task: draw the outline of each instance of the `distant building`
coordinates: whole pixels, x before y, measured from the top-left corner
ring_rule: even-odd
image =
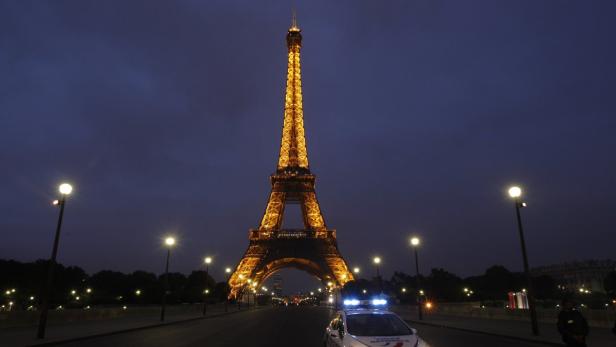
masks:
[[[276,296],[282,296],[283,292],[282,281],[282,277],[280,274],[276,273],[277,274],[272,275],[272,290]]]
[[[552,277],[562,289],[571,290],[588,290],[596,292],[605,292],[604,281],[608,274],[612,271],[616,271],[616,261],[610,260],[589,260],[585,261],[578,261],[546,266],[538,267],[531,270],[533,276],[537,276],[546,275]]]

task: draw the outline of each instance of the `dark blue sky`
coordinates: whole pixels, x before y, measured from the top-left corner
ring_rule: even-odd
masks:
[[[411,260],[407,237],[418,232],[425,240],[420,254],[424,269],[440,266],[462,275],[476,274],[495,262],[519,271],[521,264],[513,206],[506,196],[506,187],[514,182],[524,186],[530,207],[523,210],[531,265],[614,256],[616,176],[616,96],[615,2],[611,1],[573,2],[541,1],[314,1],[298,3],[298,20],[304,34],[302,57],[305,117],[310,165],[317,178],[317,192],[328,226],[337,229],[340,250],[350,264],[366,268],[372,255],[381,254],[385,274],[410,269]],[[49,203],[62,179],[74,182],[75,192],[68,204],[59,260],[92,271],[101,269],[161,271],[163,262],[160,238],[168,232],[176,232],[181,242],[173,257],[173,269],[187,272],[198,267],[204,254],[215,255],[215,273],[237,261],[247,247],[247,230],[260,222],[270,188],[267,176],[275,170],[281,131],[286,64],[285,34],[290,22],[291,4],[271,1],[74,1],[2,1],[0,5],[0,185],[4,198],[0,200],[0,257],[27,261],[49,256],[57,212]]]

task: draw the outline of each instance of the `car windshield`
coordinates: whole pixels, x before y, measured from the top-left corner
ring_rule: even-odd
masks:
[[[413,333],[411,329],[395,315],[391,314],[354,314],[352,315],[348,315],[346,319],[348,333],[357,336],[393,336],[412,335]]]

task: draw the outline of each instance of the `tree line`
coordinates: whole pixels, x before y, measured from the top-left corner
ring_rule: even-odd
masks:
[[[129,273],[105,270],[89,275],[80,267],[56,264],[54,280],[50,301],[54,308],[60,305],[67,308],[97,305],[159,304],[162,297],[164,276],[144,271],[136,271]],[[47,274],[49,261],[45,260],[38,260],[34,262],[20,262],[12,260],[0,260],[0,288],[3,299],[2,304],[7,305],[10,301],[17,308],[37,307],[39,300]],[[211,275],[206,276],[205,271],[193,271],[188,275],[176,272],[169,272],[169,293],[167,299],[168,304],[202,302],[206,299],[210,301],[221,301],[225,298],[227,291],[227,282],[216,282]]]
[[[495,265],[490,267],[481,275],[462,278],[441,268],[434,268],[428,275],[416,277],[402,272],[395,272],[389,280],[374,278],[368,280],[360,279],[349,283],[344,289],[347,295],[352,295],[360,297],[368,297],[376,292],[382,292],[402,303],[416,303],[420,290],[424,292],[423,300],[434,300],[438,302],[479,302],[486,306],[495,306],[500,307],[506,304],[508,292],[521,292],[526,290],[527,282],[524,274],[519,272],[512,272],[500,265]],[[565,297],[569,297],[592,308],[604,308],[616,298],[616,271],[612,271],[604,281],[605,293],[594,292],[588,293],[580,293],[578,288],[568,288],[556,282],[553,278],[544,275],[533,277],[533,285],[538,305],[548,308],[554,308]]]
[[[525,289],[526,281],[522,273],[512,272],[501,266],[496,265],[490,267],[481,275],[462,278],[441,268],[432,269],[428,275],[416,277],[402,272],[395,272],[390,279],[373,278],[356,280],[345,285],[343,293],[360,297],[382,292],[402,303],[415,303],[417,299],[416,294],[423,290],[426,298],[440,302],[461,302],[466,301],[481,302],[486,305],[502,305],[507,299],[507,292],[518,292]],[[144,305],[160,303],[163,292],[163,275],[142,271],[127,273],[105,270],[89,275],[80,267],[57,264],[56,267],[51,300],[52,305],[67,307],[85,307],[91,305]],[[12,302],[15,309],[33,307],[37,307],[48,269],[48,261],[22,262],[11,260],[0,260],[0,288],[4,306]],[[218,282],[210,275],[206,276],[205,271],[193,271],[187,275],[176,272],[169,273],[169,292],[167,302],[171,304],[224,301],[228,292],[228,287],[225,281]],[[570,288],[564,288],[547,275],[533,278],[535,293],[539,305],[552,307],[566,295],[578,295],[577,299],[590,307],[604,307],[605,303],[616,298],[616,272],[612,272],[605,281],[606,293],[580,294]]]

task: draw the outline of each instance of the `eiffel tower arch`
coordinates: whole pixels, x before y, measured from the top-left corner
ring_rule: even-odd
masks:
[[[263,217],[258,228],[249,230],[249,246],[229,279],[230,292],[229,298],[237,298],[245,288],[252,286],[257,288],[270,276],[282,268],[292,267],[305,271],[318,278],[325,284],[329,283],[337,288],[354,279],[338,249],[335,230],[327,228],[315,192],[315,177],[309,168],[303,119],[300,54],[302,35],[294,19],[293,23],[286,36],[288,52],[288,64],[282,136],[277,171],[269,177],[272,187]],[[300,204],[304,229],[283,229],[282,222],[286,205],[292,203]]]

